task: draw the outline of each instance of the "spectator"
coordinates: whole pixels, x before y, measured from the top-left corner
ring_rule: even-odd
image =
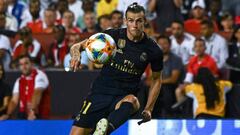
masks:
[[[31,0],[29,3],[29,7],[27,8],[23,11],[23,15],[21,17],[21,21],[22,19],[20,26],[20,28],[24,28],[23,27],[27,26],[27,23],[32,22],[34,22],[36,20],[43,20],[44,16],[43,18],[44,11],[45,10],[41,9],[40,5],[41,5],[39,0]]]
[[[7,107],[9,105],[9,101],[11,97],[12,93],[11,95],[12,92],[10,86],[4,81],[5,77],[5,72],[4,67],[1,63],[0,61],[0,89],[1,87],[0,94],[0,116],[6,113]]]
[[[31,63],[31,59],[28,55],[24,55],[20,57],[19,56],[19,61],[20,69],[22,74],[16,81],[14,85],[13,91],[13,95],[9,104],[6,114],[2,115],[0,118],[2,120],[8,119],[11,116],[18,105],[19,103],[19,107],[18,118],[23,119],[34,120],[38,118],[39,117],[38,115],[40,111],[38,108],[44,91],[48,88],[49,83],[48,79],[46,75],[43,71],[40,70],[35,68]]]
[[[68,42],[66,38],[65,37],[65,32],[66,34],[65,28],[61,25],[56,25],[53,30],[54,34],[54,42],[50,44],[50,46],[49,51],[47,55],[47,60],[48,66],[57,67],[63,67],[63,63],[65,55],[68,53]]]
[[[45,10],[44,13],[44,25],[43,29],[44,27],[43,32],[46,33],[53,33],[53,29],[55,25],[56,21],[56,11],[53,9],[49,8]]]
[[[3,63],[3,67],[5,70],[9,70],[10,68],[11,56],[12,50],[11,46],[10,41],[8,38],[8,37],[5,36],[0,34],[0,63]]]
[[[182,59],[182,63],[186,66],[188,64],[190,57],[194,55],[193,49],[195,38],[194,36],[186,32],[184,32],[184,24],[182,22],[178,21],[173,21],[171,26],[171,30],[172,34],[170,37],[171,41],[171,51]]]
[[[179,102],[184,101],[184,97],[180,95],[183,95],[186,85],[192,83],[196,76],[199,69],[199,68],[204,67],[208,68],[213,74],[214,76],[218,77],[218,70],[217,65],[214,59],[209,55],[205,53],[206,47],[205,41],[203,39],[199,38],[197,38],[194,43],[194,46],[195,56],[194,56],[191,58],[190,59],[187,68],[187,72],[185,77],[184,82],[183,84],[179,85],[175,92],[177,101]],[[177,106],[178,103],[174,105],[175,106]]]
[[[184,20],[187,20],[189,17],[191,10],[191,6],[194,1],[197,1],[195,0],[184,0],[184,2],[182,3],[181,12],[182,16],[183,14]]]
[[[76,19],[74,21],[74,25],[76,25],[77,20],[76,20],[79,16],[83,16],[84,13],[82,7],[81,9],[82,5],[82,1],[76,0],[67,0],[68,2],[68,9],[73,12]]]
[[[184,22],[185,30],[187,32],[195,34],[200,34],[200,31],[201,21],[207,19],[207,17],[205,15],[205,3],[201,0],[199,1],[194,1],[192,4],[192,12],[193,18],[191,19],[189,19]],[[218,28],[216,24],[214,26],[214,30],[217,31],[218,31]]]
[[[206,53],[212,56],[215,60],[219,69],[223,69],[224,66],[227,58],[228,58],[228,50],[226,40],[222,37],[216,33],[214,33],[214,26],[212,22],[213,21],[209,21],[205,20],[201,22],[201,34],[206,43]]]
[[[230,80],[234,83],[240,84],[240,26],[238,26],[234,31],[230,45],[228,45],[229,52],[229,56],[226,62],[227,62],[227,64],[231,67],[230,74]]]
[[[35,39],[32,37],[32,33],[30,28],[26,27],[25,27],[21,29],[20,28],[19,33],[20,38],[15,44],[13,50],[12,58],[13,62],[13,68],[16,68],[17,60],[21,55],[28,55],[33,59],[34,63],[35,64],[39,66],[41,63],[42,52],[40,43]]]
[[[8,7],[7,11],[8,9],[8,14],[10,14],[14,16],[15,16],[15,17],[17,20],[19,25],[20,25],[22,20],[22,16],[24,12],[25,9],[26,11],[26,5],[22,2],[18,0],[9,0],[7,1],[8,3]]]
[[[32,33],[42,33],[43,31],[43,22],[40,18],[40,2],[37,0],[31,0],[29,6],[30,6],[29,8],[31,16],[31,20],[28,21],[30,22],[27,22],[26,26],[28,26],[32,31]],[[24,26],[24,24],[21,25]]]
[[[103,31],[104,31],[110,28],[111,28],[111,23],[110,16],[108,15],[103,15],[99,17],[98,20],[99,26],[102,32]]]
[[[95,13],[91,11],[87,11],[86,13],[85,11],[84,17],[84,21],[86,28],[82,30],[84,31],[82,32],[94,33],[98,31],[96,25],[96,20]]]
[[[71,34],[80,34],[81,32],[81,31],[78,27],[74,26],[73,21],[74,23],[74,15],[72,11],[68,10],[64,12],[62,20],[62,24],[64,27],[66,31],[66,33]]]
[[[123,13],[121,11],[115,10],[111,13],[111,20],[112,28],[117,29],[117,28],[121,28],[123,25]]]
[[[64,0],[58,0],[57,5],[57,10],[59,15],[60,13],[60,17],[58,18],[57,16],[57,20],[62,20],[60,19],[64,17],[63,16],[64,12],[68,10],[68,1]],[[61,21],[58,22],[61,23]]]
[[[232,14],[236,24],[240,24],[240,4],[239,0],[230,0],[232,1],[226,0],[220,0],[222,1],[223,11],[225,11],[230,12],[231,16]]]
[[[183,21],[183,17],[180,12],[180,8],[182,4],[182,0],[150,0],[149,3],[148,8],[150,12],[152,12],[156,11],[157,17],[155,22],[156,24],[157,29],[156,32],[163,34],[164,32],[170,30],[168,29],[171,25],[172,21],[176,20],[180,20]]]
[[[234,23],[232,15],[228,13],[224,13],[221,18],[221,22],[222,30],[223,32],[232,33],[234,30]]]
[[[118,0],[100,0],[97,4],[96,10],[97,12],[97,17],[99,17],[103,15],[110,15],[112,11],[113,11],[117,8],[118,2]]]
[[[94,0],[84,0],[82,4],[82,8],[84,12],[84,14],[87,12],[94,12],[95,5]],[[79,16],[77,19],[76,17],[77,21],[77,26],[81,28],[82,29],[84,29],[86,27],[84,22],[83,15]]]
[[[208,68],[203,68],[203,67],[198,69],[198,72],[196,76],[196,79],[193,84],[188,84],[184,90],[187,96],[193,99],[194,118],[200,119],[213,118],[223,118],[225,114],[225,106],[226,102],[225,97],[226,93],[232,88],[232,83],[228,81],[221,81],[223,80],[217,81],[215,78],[212,73]]]
[[[196,54],[196,55],[192,57],[189,61],[189,63],[187,69],[187,73],[184,82],[188,82],[189,83],[193,82],[194,76],[196,76],[197,72],[200,67],[205,67],[209,68],[213,75],[218,76],[218,68],[216,63],[213,57],[212,57],[208,54],[205,53],[206,49],[206,45],[204,40],[199,38],[198,37],[195,41],[194,46],[194,50]]]
[[[222,5],[221,4],[221,0],[210,0],[209,6],[209,10],[208,15],[210,18],[218,27],[218,29],[220,25],[221,15],[222,14],[221,9]]]
[[[160,94],[156,103],[155,106],[156,109],[153,112],[153,117],[158,118],[160,117],[165,118],[172,118],[174,117],[174,113],[171,109],[171,106],[176,102],[175,91],[175,90],[178,85],[180,81],[181,73],[183,69],[183,65],[181,60],[180,57],[179,57],[171,52],[171,42],[169,38],[165,36],[159,36],[157,40],[158,44],[160,45],[164,55],[163,56],[164,65],[162,73],[162,84],[160,92]]]
[[[81,66],[80,64],[81,69],[88,69],[88,65],[89,61],[88,57],[86,53],[86,51],[82,51],[81,54],[81,63],[80,61]],[[69,36],[68,50],[69,48],[70,50],[71,46],[75,43],[80,42],[79,35],[75,35],[73,34]],[[65,71],[69,71],[70,69],[70,62],[71,58],[70,53],[69,51],[68,54],[67,53],[64,59],[64,65]]]
[[[3,14],[5,19],[4,23],[5,21],[4,25],[5,23],[4,27],[5,26],[4,28],[7,30],[17,31],[18,29],[18,24],[17,19],[13,16],[7,13],[7,4],[5,0],[0,0],[0,11],[1,17]]]

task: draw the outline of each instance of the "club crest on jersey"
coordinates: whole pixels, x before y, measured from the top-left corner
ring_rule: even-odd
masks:
[[[117,44],[120,49],[123,49],[124,48],[126,44],[126,40],[122,39],[119,39],[118,42],[118,44]]]
[[[142,54],[140,56],[140,60],[141,62],[145,62],[147,59],[147,53],[146,52],[142,52]]]

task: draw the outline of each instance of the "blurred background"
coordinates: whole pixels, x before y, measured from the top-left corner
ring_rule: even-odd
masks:
[[[112,28],[124,28],[125,11],[128,5],[137,2],[145,8],[147,20],[145,26],[145,33],[156,41],[162,49],[164,53],[163,83],[160,94],[154,109],[153,114],[153,119],[191,119],[197,116],[194,110],[193,99],[186,96],[182,99],[183,92],[177,89],[183,84],[190,84],[194,82],[194,78],[197,74],[195,69],[203,66],[208,68],[218,80],[225,80],[230,81],[233,85],[224,97],[224,109],[219,117],[226,119],[240,119],[240,113],[240,4],[240,0],[0,0],[0,115],[3,116],[7,111],[10,105],[14,107],[13,112],[8,119],[15,120],[30,118],[20,116],[24,107],[26,111],[29,105],[21,105],[23,98],[16,99],[14,94],[19,93],[26,87],[30,87],[28,83],[32,83],[34,88],[40,86],[44,88],[41,94],[39,103],[34,111],[38,113],[37,118],[47,120],[71,120],[81,108],[81,103],[89,92],[92,81],[97,77],[102,66],[89,61],[85,52],[81,52],[81,64],[82,70],[74,73],[70,71],[69,66],[70,55],[69,50],[72,45],[85,39],[95,33],[103,31]],[[141,87],[138,96],[142,107],[140,112],[146,103],[150,84],[151,75],[150,64],[142,76]],[[209,56],[212,60],[207,60],[203,63],[193,60],[203,54]],[[239,126],[229,126],[229,131],[237,131],[234,133],[240,133]],[[26,56],[30,59],[21,63],[22,56]],[[133,119],[140,119],[140,113],[133,116]],[[179,123],[186,124],[186,121],[179,120],[172,123]],[[202,39],[203,44],[195,42],[196,39]],[[29,69],[30,77],[30,80],[25,74]],[[38,74],[35,74],[31,69],[35,69]],[[131,121],[124,125],[129,127]],[[130,129],[125,128],[123,131],[128,130],[130,135]],[[204,49],[197,48],[202,45]],[[39,72],[44,75],[39,77]],[[0,125],[4,123],[0,120]],[[8,122],[5,126],[9,127]]]

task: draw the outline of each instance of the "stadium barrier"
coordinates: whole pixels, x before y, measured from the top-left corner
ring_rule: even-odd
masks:
[[[240,135],[240,120],[153,120],[147,123],[145,123],[139,126],[137,123],[140,120],[131,120],[127,122],[114,132],[113,131],[112,135]],[[10,120],[8,121],[0,121],[0,134],[3,135],[65,135],[69,134],[71,128],[72,120],[48,120],[26,121]]]

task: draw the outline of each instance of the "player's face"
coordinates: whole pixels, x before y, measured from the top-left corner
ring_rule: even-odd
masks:
[[[162,50],[164,54],[168,54],[170,51],[170,46],[171,48],[170,44],[167,39],[162,38],[158,40],[158,44],[160,45]]]
[[[29,75],[31,73],[32,65],[30,59],[26,57],[22,58],[19,60],[20,71],[21,69],[22,74],[27,75]]]
[[[200,41],[196,41],[195,44],[194,49],[195,53],[199,56],[202,56],[205,52],[205,48],[206,50],[204,43],[205,42]]]
[[[131,12],[127,12],[126,19],[127,30],[130,36],[131,35],[133,37],[137,37],[141,36],[144,29],[145,17],[145,16],[143,12],[135,13]]]
[[[183,35],[183,28],[180,24],[176,23],[172,23],[171,27],[172,31],[172,34],[177,38]]]

